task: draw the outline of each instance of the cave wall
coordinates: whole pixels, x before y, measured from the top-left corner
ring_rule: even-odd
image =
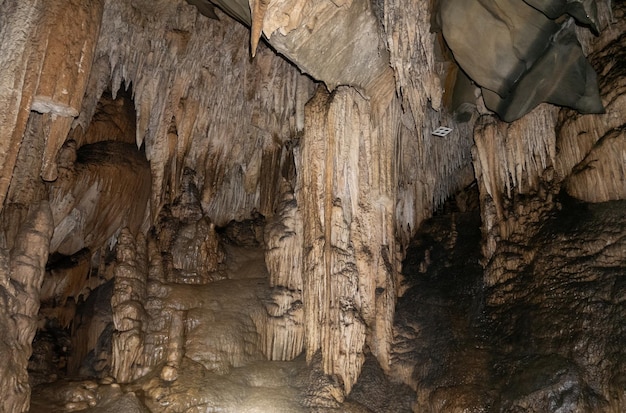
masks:
[[[8,90],[20,92],[34,132],[26,135],[15,121],[16,132],[2,141],[21,148],[24,160],[14,171],[9,165],[18,161],[18,151],[5,163],[4,182],[13,182],[2,210],[6,229],[12,235],[24,217],[23,206],[53,194],[57,240],[73,230],[66,217],[74,217],[74,223],[92,219],[99,225],[87,227],[92,244],[74,240],[74,246],[60,252],[71,253],[85,245],[95,252],[105,244],[112,245],[129,221],[117,222],[109,215],[78,208],[68,212],[68,190],[73,198],[87,197],[75,205],[94,200],[88,186],[77,195],[77,179],[64,177],[45,188],[35,173],[40,155],[53,171],[59,166],[64,173],[77,174],[72,152],[103,138],[91,122],[102,95],[109,89],[114,101],[121,87],[131,91],[136,114],[135,144],[149,161],[151,185],[150,206],[141,226],[134,219],[133,232],[143,231],[157,219],[163,207],[173,202],[182,192],[184,170],[191,170],[203,215],[217,226],[245,218],[254,210],[271,218],[288,182],[301,212],[330,208],[305,194],[311,182],[301,180],[310,162],[322,162],[316,170],[333,177],[332,154],[320,159],[307,141],[304,103],[312,96],[313,82],[261,44],[253,60],[249,59],[248,31],[222,14],[219,21],[206,18],[185,2],[129,3],[108,1],[89,9],[81,4],[98,24],[85,24],[93,31],[84,56],[63,52],[62,47],[49,42],[49,54],[58,53],[70,64],[82,56],[89,62],[70,81],[79,86],[72,111],[61,112],[63,100],[49,106],[33,105],[28,81]],[[373,79],[355,82],[372,103],[361,102],[361,127],[333,131],[350,167],[341,173],[355,174],[347,184],[339,174],[335,196],[351,207],[343,225],[322,221],[324,237],[356,243],[365,252],[367,264],[360,259],[362,252],[351,252],[356,270],[353,281],[361,285],[361,292],[339,284],[331,288],[337,300],[347,301],[344,309],[333,308],[334,319],[352,314],[362,320],[354,348],[355,359],[332,365],[344,339],[344,332],[330,340],[331,323],[323,335],[317,333],[315,300],[306,303],[305,327],[299,338],[279,339],[280,346],[267,347],[266,354],[281,354],[280,358],[294,358],[300,346],[285,350],[293,342],[306,343],[309,356],[322,347],[327,373],[340,373],[348,390],[358,375],[366,339],[383,365],[388,365],[390,327],[396,294],[395,285],[402,244],[396,245],[394,231],[398,230],[404,241],[450,190],[469,180],[469,128],[457,128],[448,139],[461,143],[461,150],[452,150],[451,144],[429,134],[447,116],[439,112],[439,96],[434,96],[435,107],[425,119],[421,110],[432,105],[431,98],[420,98],[405,115],[394,95],[391,73],[383,62]],[[49,13],[34,1],[18,8],[6,6],[6,37],[17,25],[35,40]],[[438,77],[445,67],[429,62],[423,70],[430,74],[415,90],[412,78],[395,87],[416,98],[425,87],[440,95]],[[373,156],[371,166],[357,166],[351,148],[365,135],[371,142],[360,149],[363,156]],[[286,284],[311,301],[317,290],[314,277],[305,284]],[[40,78],[52,69],[21,65],[13,72]],[[355,121],[344,103],[331,111],[341,125]],[[64,122],[61,132],[50,131],[43,123],[50,107],[55,108],[55,122]],[[317,229],[307,222],[302,241],[289,247],[300,250]],[[341,18],[347,6],[328,3],[323,6]],[[375,27],[383,14],[370,11],[364,24]],[[18,182],[29,181],[29,198],[15,188]],[[419,35],[427,36],[429,51],[436,41],[424,26]],[[76,146],[59,151],[69,132]],[[332,276],[331,258],[325,258],[324,277]],[[291,162],[297,165],[291,177],[281,176]],[[352,64],[354,76],[373,75]],[[370,218],[350,224],[362,209]],[[399,175],[403,177],[399,196],[393,184]],[[324,120],[310,121],[309,136]],[[380,233],[381,239],[370,246],[369,234]],[[359,197],[351,193],[353,184],[361,187]],[[381,273],[378,281],[360,274]],[[359,8],[353,8],[348,20],[357,18]],[[458,169],[464,169],[463,178],[455,179]],[[399,213],[395,212],[396,198],[401,199]],[[315,10],[309,10],[302,20],[315,15]],[[320,257],[308,257],[309,267]],[[115,367],[121,378],[130,377]],[[388,139],[382,147],[378,136]],[[368,199],[370,206],[356,206]],[[376,45],[394,37],[376,40]],[[29,149],[39,148],[35,157]],[[318,194],[327,198],[326,188]],[[343,83],[340,78],[327,84]],[[28,135],[33,142],[25,146]],[[284,288],[282,280],[274,284]]]
[[[550,105],[541,105],[527,116],[513,123],[504,123],[492,115],[486,114],[477,121],[474,132],[475,146],[473,150],[474,166],[481,194],[481,203],[486,240],[484,253],[486,260],[490,258],[498,240],[507,240],[517,229],[540,222],[541,211],[549,210],[554,203],[554,196],[562,189],[571,196],[587,202],[599,202],[623,199],[624,168],[623,155],[618,153],[623,146],[623,139],[619,139],[624,116],[624,105],[622,101],[623,68],[620,62],[623,51],[623,23],[616,17],[623,13],[621,5],[617,5],[611,13],[607,10],[600,14],[601,36],[595,37],[581,30],[580,36],[589,54],[588,58],[599,74],[600,92],[605,113],[596,115],[585,115],[569,109],[563,109]],[[538,195],[539,203],[530,207],[511,201],[517,196]]]

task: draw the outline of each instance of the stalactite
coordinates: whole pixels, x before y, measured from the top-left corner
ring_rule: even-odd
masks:
[[[198,14],[196,8],[180,0],[138,9],[126,2],[108,1],[105,5],[103,22],[94,67],[87,94],[91,101],[98,98],[106,84],[101,77],[109,77],[114,99],[121,85],[132,85],[137,116],[137,146],[144,144],[152,173],[152,211],[155,215],[168,200],[164,196],[166,188],[178,188],[178,181],[170,182],[174,177],[181,179],[183,168],[192,167],[197,173],[197,183],[201,196],[202,208],[216,225],[224,225],[233,219],[242,220],[255,208],[265,215],[271,215],[272,211],[260,209],[264,197],[259,192],[257,179],[277,167],[261,162],[261,169],[255,172],[252,167],[267,154],[280,150],[282,141],[290,139],[296,133],[295,104],[302,101],[297,95],[310,93],[311,81],[302,82],[297,70],[261,44],[255,58],[250,62],[248,44],[249,32],[220,13],[222,22]],[[86,125],[91,107],[87,101],[85,116],[81,115],[73,126]],[[175,128],[174,146],[169,144],[168,134],[172,133],[172,124]],[[272,194],[279,188],[268,188]]]
[[[491,115],[485,115],[479,119],[475,129],[474,167],[479,187],[482,213],[482,223],[485,235],[483,253],[487,261],[495,251],[497,240],[506,239],[522,227],[522,223],[517,221],[518,216],[531,216],[511,209],[509,200],[518,194],[537,194],[543,191],[544,182],[557,180],[552,172],[555,156],[556,122],[557,108],[546,105],[541,105],[523,118],[510,124],[500,121]],[[551,207],[551,194],[543,193],[547,208]],[[535,205],[537,212],[533,217],[539,219],[541,207]]]
[[[80,375],[87,375],[100,378],[111,377],[110,372],[112,354],[111,353],[111,337],[114,329],[112,318],[111,300],[113,289],[113,273],[111,278],[95,287],[84,301],[80,300],[76,306],[76,311],[71,328],[71,351],[68,358],[67,369],[67,376],[76,377]]]
[[[264,302],[265,312],[256,319],[257,329],[260,333],[260,340],[261,350],[267,359],[281,361],[294,359],[302,353],[304,346],[304,331],[302,295],[300,291],[295,291],[284,288],[274,287],[271,294],[271,298]]]
[[[608,132],[577,166],[567,179],[565,185],[566,191],[575,198],[590,202],[602,202],[626,198],[626,132],[622,129]]]
[[[111,93],[105,90],[101,90],[92,96],[89,85],[82,111],[77,119],[73,124],[74,128],[68,136],[68,140],[76,141],[77,147],[104,141],[113,141],[134,144],[136,131],[136,116],[131,96],[125,91],[122,93],[118,92],[117,96],[114,100]],[[92,80],[102,78],[107,79],[108,75],[102,74],[97,66],[103,64],[99,61],[95,64],[91,72],[99,75],[92,75]],[[96,95],[100,96],[92,111],[91,106],[92,100],[96,99]],[[107,85],[101,79],[102,86]],[[87,125],[86,119],[92,119]]]
[[[624,167],[619,155],[623,147],[622,129],[624,112],[623,70],[610,62],[624,50],[620,24],[608,29],[596,40],[588,43],[588,49],[601,48],[590,56],[591,65],[605,69],[597,71],[601,95],[607,109],[605,114],[581,115],[569,109],[560,110],[550,105],[541,105],[521,119],[510,124],[504,124],[492,116],[485,115],[477,122],[474,132],[475,147],[473,152],[475,169],[480,191],[483,225],[485,236],[483,252],[487,261],[494,254],[498,241],[508,239],[515,233],[532,231],[531,227],[548,210],[554,206],[553,197],[563,182],[565,189],[573,195],[589,201],[596,201],[620,198],[624,187]],[[542,200],[531,204],[511,202],[518,194],[525,195],[533,194]],[[490,277],[487,283],[495,282],[496,278]],[[599,159],[602,164],[592,167]],[[601,15],[601,21],[606,22],[607,18]]]
[[[88,296],[90,291],[98,286],[91,283],[89,275],[91,260],[91,250],[85,249],[66,260],[68,262],[54,263],[51,267],[43,282],[40,297],[42,304],[48,306],[50,311],[59,311],[63,314],[67,302],[70,297],[78,301],[81,295]],[[65,329],[74,317],[72,313],[69,317],[57,317]],[[46,312],[46,316],[53,317],[52,313]]]
[[[471,165],[472,125],[475,117],[464,123],[459,123],[443,106],[443,85],[449,63],[441,58],[440,41],[431,30],[431,0],[384,0],[382,16],[390,58],[396,81],[396,91],[401,100],[404,111],[397,154],[398,195],[396,228],[403,245],[407,245],[410,238],[424,219],[429,217],[450,195],[469,184],[474,179]],[[441,126],[452,127],[452,132],[444,138],[433,136],[432,132]]]

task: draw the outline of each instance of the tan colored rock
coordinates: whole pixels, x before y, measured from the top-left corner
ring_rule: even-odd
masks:
[[[56,182],[50,186],[52,208],[55,221],[55,231],[51,244],[51,251],[71,255],[86,247],[94,251],[101,247],[123,227],[127,226],[136,234],[144,225],[151,183],[148,164],[143,154],[128,144],[107,141],[83,146],[74,155],[65,154],[71,158],[77,157],[76,163],[63,166],[63,176]]]
[[[26,370],[32,350],[32,343],[37,327],[40,289],[43,279],[48,253],[48,246],[52,231],[52,218],[49,205],[46,201],[32,206],[25,222],[18,232],[14,246],[9,255],[6,250],[2,250],[0,280],[2,287],[0,291],[3,314],[11,314],[12,318],[0,318],[5,329],[0,345],[7,359],[0,369],[0,390],[5,411],[23,412],[28,408],[31,391]]]
[[[38,100],[35,108],[60,112],[28,115],[35,89],[32,66],[45,51],[25,47],[36,36],[40,2],[23,4],[0,4],[0,34],[16,41],[10,53],[0,45],[0,60],[11,71],[0,98],[10,110],[0,112],[0,139],[3,195],[0,273],[0,326],[32,340],[40,301],[36,284],[23,293],[14,287],[11,270],[18,263],[7,251],[21,248],[20,228],[32,205],[50,195],[55,230],[52,244],[32,236],[37,262],[22,280],[39,281],[50,251],[71,254],[85,246],[101,250],[88,260],[93,279],[78,270],[54,271],[44,288],[47,301],[66,301],[69,295],[97,299],[96,283],[113,278],[114,291],[105,311],[98,307],[98,321],[75,318],[73,345],[79,361],[72,361],[69,371],[78,373],[80,361],[93,350],[93,377],[115,376],[127,389],[142,390],[154,410],[218,409],[217,403],[250,410],[276,398],[285,411],[321,408],[360,408],[348,398],[357,385],[367,351],[393,378],[418,383],[406,365],[398,372],[391,368],[392,325],[397,296],[408,287],[399,283],[399,264],[413,232],[451,195],[474,179],[470,149],[475,137],[474,164],[479,186],[485,234],[485,257],[492,265],[484,281],[491,288],[517,280],[519,266],[532,260],[536,252],[523,243],[555,209],[554,196],[565,177],[586,190],[612,173],[623,136],[595,131],[573,146],[578,132],[601,122],[621,128],[619,110],[585,123],[547,105],[509,126],[485,115],[474,129],[477,112],[470,111],[464,124],[447,112],[443,100],[447,65],[430,26],[430,0],[304,2],[296,0],[253,2],[254,34],[284,41],[300,68],[311,62],[316,79],[336,89],[327,92],[323,86],[309,104],[315,82],[262,43],[250,60],[250,32],[217,10],[218,20],[206,18],[182,0],[103,1],[102,27],[77,118],[58,97]],[[14,384],[26,383],[27,344],[16,346],[12,335],[0,340],[0,352],[9,356],[0,379],[14,406],[24,411],[29,395]],[[460,394],[442,387],[430,400],[442,410],[484,400],[483,395],[465,398],[483,375],[465,373],[460,360],[454,378],[473,380]],[[121,88],[126,88],[122,123],[99,124],[97,105],[115,107]],[[290,381],[292,362],[302,365],[308,357],[311,383],[271,387],[272,377]],[[39,178],[43,156],[57,156],[58,179],[45,187]],[[241,371],[267,358],[285,374],[248,376]],[[616,73],[606,64],[605,98],[621,103]],[[595,158],[608,160],[596,176],[569,173],[574,167]],[[447,249],[462,246],[461,230],[452,224]],[[109,147],[92,162],[83,157],[94,144]],[[52,314],[68,325],[72,308],[60,307]],[[588,51],[611,42],[603,38],[583,43]],[[453,128],[445,139],[431,134],[439,125]],[[425,254],[422,275],[440,258]],[[507,305],[507,295],[491,294],[489,303]],[[604,259],[619,255],[621,244],[614,242]],[[231,379],[245,377],[246,385],[228,387]],[[554,386],[577,381],[579,376],[568,375]],[[107,333],[113,337],[111,354],[105,354]],[[110,150],[125,141],[127,151]],[[112,104],[100,96],[110,89]],[[117,136],[117,126],[133,135]],[[473,366],[482,367],[487,360],[479,357]],[[55,145],[71,137],[59,151]],[[117,242],[116,258],[109,249]],[[473,105],[486,112],[479,99]]]
[[[140,376],[143,358],[146,315],[143,305],[146,299],[147,258],[146,251],[146,240],[142,235],[135,239],[126,227],[121,233],[118,239],[116,263],[113,295],[111,301],[115,331],[112,340],[112,360],[111,373],[119,383],[126,383]]]
[[[199,16],[195,7],[181,1],[159,2],[159,7],[134,8],[128,3],[112,2],[105,9],[94,69],[87,93],[90,99],[86,106],[87,113],[94,113],[92,108],[107,84],[100,79],[110,79],[113,99],[121,86],[131,84],[137,116],[136,144],[140,147],[144,143],[152,174],[152,215],[156,218],[161,207],[180,194],[174,192],[169,200],[165,196],[165,188],[179,188],[184,169],[188,166],[195,170],[202,208],[215,225],[222,226],[232,220],[244,220],[254,208],[265,215],[270,215],[275,186],[270,178],[279,170],[271,153],[281,150],[281,143],[296,133],[296,115],[302,111],[294,108],[299,101],[302,106],[308,97],[311,83],[292,66],[265,47],[261,47],[251,62],[248,48],[249,32],[241,25],[235,24],[220,12],[220,21]],[[269,185],[268,190],[260,191],[256,185],[259,181]],[[81,125],[88,125],[88,119],[79,118]]]
[[[335,1],[325,0],[316,2],[299,0],[283,1],[251,0],[252,22],[252,45],[253,49],[261,33],[265,34],[270,44],[294,63],[304,72],[325,83],[331,91],[339,85],[348,85],[364,90],[367,96],[376,97],[380,94],[386,105],[393,92],[393,81],[390,75],[388,55],[382,44],[381,28],[369,1],[361,0]]]
[[[2,38],[6,39],[2,44],[0,51],[0,64],[5,70],[7,75],[2,77],[0,91],[0,122],[3,126],[0,133],[0,205],[4,207],[4,202],[9,186],[28,119],[30,110],[37,85],[37,78],[40,72],[42,59],[46,46],[36,43],[37,30],[43,10],[39,1],[28,1],[26,2],[4,2],[0,5],[1,33]]]
[[[429,0],[395,0],[384,3],[384,10],[377,12],[382,17],[386,43],[390,56],[390,64],[394,71],[396,90],[402,109],[400,120],[397,154],[397,180],[398,191],[396,211],[396,231],[404,248],[423,220],[429,217],[451,194],[468,185],[475,178],[471,164],[472,129],[476,114],[472,114],[468,122],[458,123],[444,105],[444,94],[448,92],[445,81],[449,63],[442,57],[441,40],[431,29],[431,6],[433,2]],[[453,130],[443,139],[431,133],[441,126],[449,127]]]
[[[388,366],[391,325],[396,295],[396,268],[393,262],[395,251],[394,224],[395,195],[393,154],[395,150],[394,128],[382,122],[379,129],[371,123],[369,104],[354,89],[342,88],[330,96],[321,88],[307,106],[307,125],[302,143],[296,198],[303,213],[304,254],[303,295],[305,326],[305,346],[308,361],[321,349],[324,372],[341,378],[347,393],[357,379],[363,360],[363,350],[366,339],[384,369]]]
[[[626,53],[620,34],[624,28],[623,18],[617,23],[610,26],[591,45],[597,50],[590,55],[591,62],[599,68],[600,87],[607,113],[596,116],[589,116],[577,114],[572,111],[562,111],[558,125],[556,169],[565,180],[566,191],[576,198],[589,202],[601,202],[626,198],[626,153],[623,129],[626,112],[626,74],[615,62],[620,61]],[[623,17],[624,10],[618,8],[617,13]]]
[[[604,202],[612,200],[626,199],[626,134],[623,130],[615,129],[607,132],[600,141],[596,143],[586,156],[575,168],[565,181],[565,187],[568,193],[574,197],[589,202]]]
[[[160,377],[164,380],[169,382],[174,381],[178,378],[178,370],[181,366],[182,358],[184,357],[185,345],[185,317],[186,313],[182,311],[176,311],[172,313],[169,330],[169,341],[166,359],[166,364],[161,371]]]
[[[78,0],[69,0],[45,5],[39,16],[33,40],[44,47],[38,65],[32,68],[37,79],[32,97],[31,110],[50,115],[50,124],[42,164],[41,177],[47,181],[54,181],[57,176],[55,160],[58,151],[66,138],[73,120],[79,113],[94,55],[103,9],[103,1],[89,2]]]

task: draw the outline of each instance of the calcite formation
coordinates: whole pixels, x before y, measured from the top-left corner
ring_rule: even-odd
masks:
[[[625,244],[623,208],[626,186],[624,131],[624,4],[610,1],[300,0],[106,0],[0,1],[0,109],[0,293],[0,412],[78,411],[105,412],[267,411],[290,412],[349,411],[582,411],[619,412],[625,409],[623,340]]]

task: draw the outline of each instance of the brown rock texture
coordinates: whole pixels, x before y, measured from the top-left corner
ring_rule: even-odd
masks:
[[[0,1],[0,258],[0,359],[0,412],[28,412],[31,392],[34,396],[31,411],[143,412],[236,411],[317,412],[495,411],[512,412],[616,412],[624,410],[624,289],[626,169],[624,123],[624,3],[607,1],[480,1],[480,6],[501,4],[510,20],[516,50],[498,36],[495,52],[508,57],[543,47],[526,34],[549,27],[550,47],[583,77],[589,74],[584,57],[597,73],[605,114],[584,115],[545,103],[509,124],[487,109],[489,97],[461,75],[444,40],[455,29],[464,43],[482,24],[463,29],[476,15],[469,2],[418,0],[214,0]],[[577,96],[590,82],[558,72],[567,85],[548,81],[540,74],[524,77],[524,93],[551,94],[554,88]],[[437,32],[436,11],[472,13],[467,16]],[[469,50],[477,65],[490,62]],[[561,32],[575,49],[563,47]]]
[[[20,228],[13,248],[9,251],[3,248],[1,273],[2,287],[2,313],[8,315],[2,318],[4,330],[2,346],[6,360],[0,368],[0,388],[5,411],[26,411],[30,401],[30,388],[26,369],[32,350],[32,343],[37,327],[37,317],[39,309],[39,294],[45,271],[45,265],[48,254],[48,248],[53,226],[50,208],[48,202],[32,205],[25,223]]]

